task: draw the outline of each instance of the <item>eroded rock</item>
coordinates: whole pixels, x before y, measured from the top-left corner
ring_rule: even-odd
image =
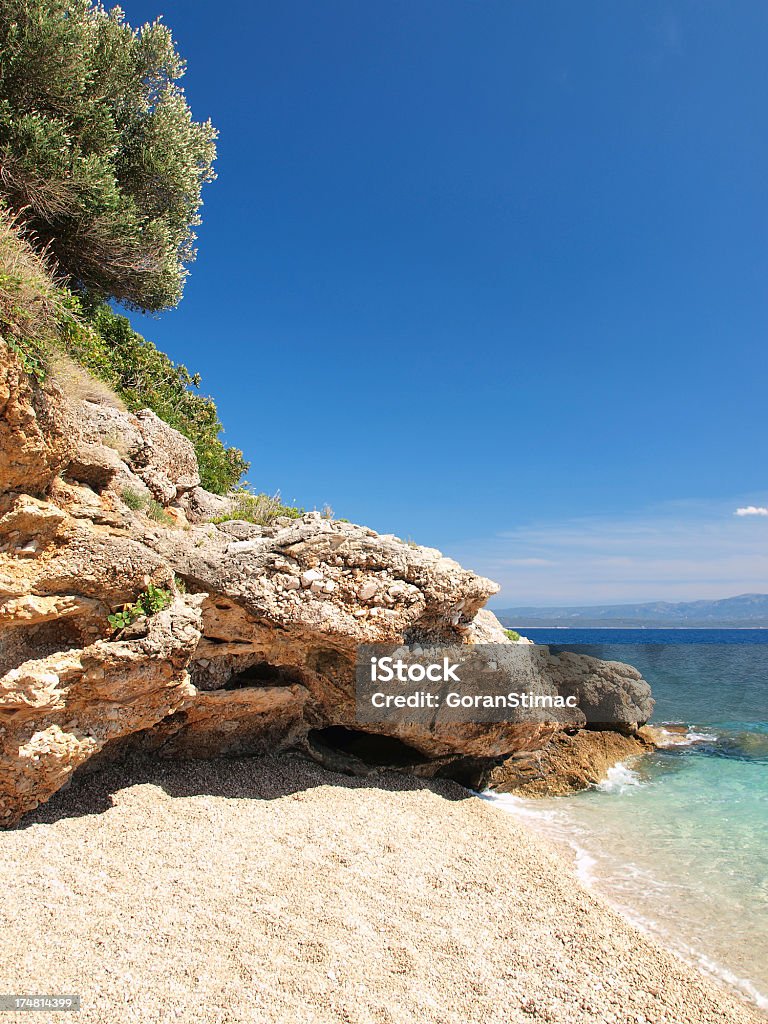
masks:
[[[178,598],[170,608],[145,621],[145,633],[128,640],[98,640],[84,649],[63,650],[40,659],[29,660],[0,676],[0,822],[6,827],[57,791],[78,767],[86,762],[111,740],[144,729],[190,705],[196,695],[185,668],[199,638],[199,600]]]
[[[528,673],[539,692],[575,694],[589,714],[576,711],[551,722],[542,716],[488,725],[437,721],[420,725],[377,724],[360,728],[355,716],[354,661],[359,644],[380,642],[509,643],[497,619],[482,607],[498,587],[436,551],[315,513],[262,526],[242,521],[213,522],[233,504],[201,489],[192,445],[151,413],[130,414],[107,405],[81,401],[74,410],[56,390],[44,391],[24,374],[7,348],[0,342],[0,790],[0,824],[8,825],[52,794],[80,767],[98,758],[117,757],[138,749],[170,758],[252,754],[291,748],[348,771],[380,771],[382,750],[391,752],[396,769],[449,776],[475,784],[504,757],[541,751],[559,733],[605,719],[631,734],[650,712],[650,690],[639,674],[625,666],[530,647]],[[143,592],[150,581],[175,596],[170,607],[115,634],[107,617]],[[172,510],[172,524],[147,517],[144,503],[150,496]],[[355,751],[334,748],[332,739],[345,736]]]
[[[630,736],[611,731],[580,730],[576,732],[558,731],[540,750],[520,752],[505,760],[503,764],[483,772],[483,783],[491,790],[523,796],[560,796],[592,787],[605,780],[610,769],[619,762],[632,761],[654,749],[654,740],[647,730],[641,728],[638,733]]]

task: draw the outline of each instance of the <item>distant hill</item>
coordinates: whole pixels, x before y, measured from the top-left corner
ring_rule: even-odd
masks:
[[[636,604],[544,608],[540,607],[524,607],[494,610],[501,622],[507,627],[568,626],[589,628],[600,627],[708,627],[712,628],[743,627],[749,628],[768,627],[768,594],[745,594],[730,598],[677,603],[655,602]]]

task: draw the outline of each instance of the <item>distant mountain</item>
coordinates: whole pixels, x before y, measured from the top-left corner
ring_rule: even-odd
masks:
[[[620,627],[708,627],[712,628],[743,627],[751,628],[768,627],[768,594],[745,594],[730,598],[677,603],[657,602],[634,604],[575,607],[524,607],[493,610],[506,627],[567,626],[590,628],[611,626]]]

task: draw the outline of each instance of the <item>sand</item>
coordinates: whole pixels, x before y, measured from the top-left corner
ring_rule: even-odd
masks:
[[[332,775],[297,758],[181,763],[143,762],[109,768],[79,780],[15,830],[0,835],[0,992],[81,994],[81,1013],[3,1013],[0,1022],[196,1022],[279,1022],[283,1024],[529,1024],[533,1022],[637,1024],[753,1024],[766,1018],[636,930],[599,898],[579,885],[567,860],[519,822],[451,784],[433,784],[391,775],[376,781]]]

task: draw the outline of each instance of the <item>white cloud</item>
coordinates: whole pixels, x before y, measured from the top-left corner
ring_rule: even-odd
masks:
[[[748,506],[737,508],[734,514],[739,517],[752,516],[768,516],[768,507],[750,505]]]

